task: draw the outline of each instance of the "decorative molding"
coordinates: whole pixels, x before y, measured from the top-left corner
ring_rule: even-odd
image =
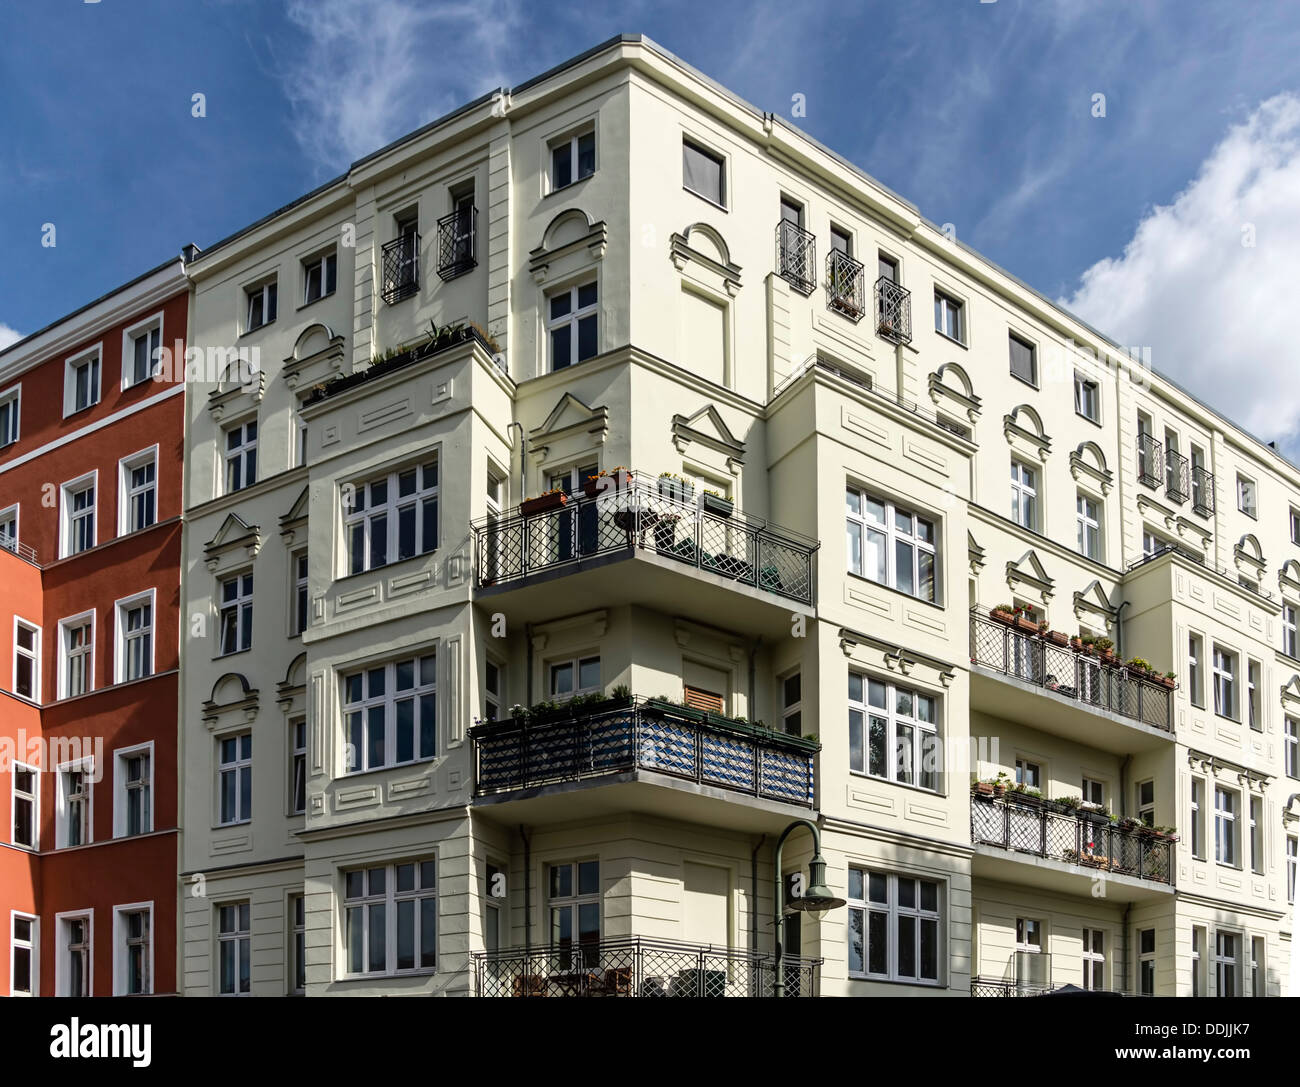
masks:
[[[928,375],[928,389],[931,400],[937,405],[949,399],[964,412],[968,421],[974,424],[982,413],[982,399],[973,392],[973,385],[964,369],[956,363],[945,363]],[[964,388],[960,391],[954,388],[945,381],[945,377],[950,373],[956,376]]]
[[[345,337],[336,333],[325,324],[318,322],[307,326],[297,338],[292,354],[282,361],[281,376],[289,388],[294,389],[301,384],[315,385],[342,372],[345,359]],[[321,371],[319,376],[312,372],[317,370]]]
[[[259,690],[251,687],[246,677],[240,673],[231,672],[223,675],[215,682],[209,698],[202,703],[202,720],[209,730],[214,730],[222,718],[234,714],[243,714],[243,723],[251,724],[256,718],[259,702]],[[238,683],[238,696],[226,702],[219,701],[219,692],[232,680]]]
[[[1257,538],[1252,534],[1248,533],[1242,537],[1234,547],[1234,559],[1238,568],[1254,574],[1256,578],[1262,577],[1267,565]]]
[[[1113,606],[1098,580],[1094,579],[1082,592],[1076,591],[1073,595],[1073,608],[1075,616],[1080,622],[1086,622],[1086,616],[1100,616],[1107,629],[1113,627],[1117,613],[1117,608]]]
[[[207,405],[209,412],[214,420],[219,422],[227,417],[236,417],[255,412],[263,398],[266,382],[266,372],[256,363],[237,355],[231,362],[239,365],[243,380],[238,381],[228,378],[221,380],[209,395]]]
[[[545,420],[529,433],[529,450],[532,456],[539,460],[544,458],[551,444],[575,435],[586,434],[598,445],[603,444],[608,436],[609,426],[609,409],[605,406],[591,407],[570,392],[564,392]],[[570,421],[563,422],[566,412],[570,417]]]
[[[279,518],[280,534],[286,546],[291,547],[298,542],[298,531],[306,529],[308,521],[310,487],[304,487],[288,512]],[[306,542],[305,535],[301,542]]]
[[[600,260],[604,257],[608,242],[608,228],[604,221],[592,222],[582,209],[570,209],[559,214],[547,227],[543,234],[543,243],[529,252],[529,270],[535,282],[541,285],[547,278],[551,264],[565,257],[587,250],[591,259]],[[554,248],[549,248],[546,239],[554,234],[560,226],[580,216],[587,232],[580,237]]]
[[[924,664],[935,671],[943,687],[948,688],[956,677],[956,670],[950,663],[919,651],[900,646],[883,639],[843,626],[838,632],[840,648],[846,657],[851,657],[858,646],[869,646],[881,652],[884,666],[891,671],[896,671],[909,676],[918,664]]]
[[[262,534],[259,526],[246,524],[237,514],[231,513],[226,518],[212,539],[204,545],[205,563],[209,570],[215,571],[220,565],[223,557],[240,548],[245,549],[250,560],[256,557],[262,544]]]
[[[741,268],[730,259],[729,248],[720,233],[707,224],[696,222],[681,233],[673,233],[670,237],[670,257],[678,272],[684,271],[688,263],[693,261],[722,279],[727,295],[733,298],[741,287]],[[698,231],[712,242],[722,259],[718,261],[690,245],[691,234]]]
[[[985,550],[976,541],[968,529],[968,558],[971,572],[977,575],[985,565]]]
[[[671,425],[673,443],[678,452],[684,454],[693,442],[726,456],[728,470],[735,476],[744,463],[745,443],[734,436],[713,404],[708,404],[690,416],[674,415]],[[706,423],[709,429],[703,429],[701,425]]]
[[[1284,562],[1278,572],[1279,591],[1284,595],[1289,591],[1294,595],[1300,596],[1300,562],[1292,559]]]
[[[1003,425],[1004,435],[1008,443],[1013,446],[1019,441],[1031,447],[1037,454],[1040,460],[1045,462],[1050,454],[1051,441],[1045,434],[1041,420],[1036,411],[1030,405],[1022,404],[1003,417]],[[1027,428],[1020,422],[1022,415],[1032,422],[1034,429]]]
[[[1017,561],[1008,561],[1006,565],[1006,577],[1009,588],[1014,592],[1018,586],[1026,586],[1039,594],[1044,605],[1054,596],[1055,581],[1047,573],[1035,551],[1031,548]]]
[[[1095,442],[1085,441],[1069,454],[1070,472],[1077,483],[1085,479],[1090,481],[1100,489],[1103,496],[1109,496],[1113,485],[1113,475],[1107,468],[1103,452]],[[1089,461],[1090,454],[1095,463]]]

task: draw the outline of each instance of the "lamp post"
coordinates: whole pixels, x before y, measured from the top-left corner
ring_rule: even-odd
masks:
[[[803,896],[791,900],[788,904],[791,909],[808,913],[818,920],[828,910],[846,905],[846,900],[833,895],[826,883],[826,863],[821,854],[819,831],[815,823],[801,819],[793,822],[783,831],[777,841],[775,855],[774,894],[775,922],[775,964],[774,997],[785,997],[782,927],[786,905],[782,872],[782,851],[785,840],[796,828],[805,827],[812,833],[814,850],[809,866],[809,883]]]

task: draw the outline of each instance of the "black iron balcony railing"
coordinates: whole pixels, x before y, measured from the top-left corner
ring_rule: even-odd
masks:
[[[794,289],[805,295],[810,295],[815,286],[816,265],[815,252],[815,236],[790,220],[782,219],[778,224],[776,231],[777,265],[778,275],[787,280]]]
[[[827,305],[856,323],[866,314],[864,265],[838,249],[833,249],[827,256]]]
[[[1166,462],[1166,496],[1173,502],[1180,505],[1186,502],[1190,494],[1188,460],[1172,448],[1167,448],[1165,456]]]
[[[1095,995],[1132,996],[1137,995],[1128,991],[1114,988],[1091,988],[1083,989],[1078,986],[1022,983],[1012,980],[976,976],[972,978],[970,992],[972,997],[1034,997],[1045,996],[1064,991],[1073,993],[1084,992]]]
[[[882,276],[875,283],[876,312],[876,332],[883,338],[897,344],[909,344],[912,338],[910,292],[887,277]]]
[[[1202,467],[1196,466],[1191,469],[1191,489],[1193,510],[1200,516],[1211,516],[1215,511],[1215,498],[1214,475]]]
[[[477,264],[475,253],[477,209],[470,204],[457,209],[438,220],[438,274],[444,281],[452,279],[473,269]]]
[[[1114,713],[1161,730],[1172,732],[1173,690],[1161,683],[1143,678],[1118,661],[1111,662],[1059,645],[976,613],[971,613],[971,662],[1072,699],[1091,709]]]
[[[814,755],[820,748],[816,741],[790,736],[716,714],[659,701],[626,699],[572,707],[561,706],[543,717],[535,714],[475,725],[470,731],[475,759],[475,796],[495,795],[644,769],[708,786],[803,807],[814,806]]]
[[[1137,441],[1138,476],[1140,483],[1153,488],[1160,487],[1162,475],[1162,444],[1150,435],[1151,434],[1139,434]]]
[[[626,937],[528,950],[517,948],[472,953],[471,962],[476,997],[769,997],[773,995],[776,964],[772,956],[743,949],[639,937]],[[785,955],[782,964],[787,997],[817,997],[821,960]]]
[[[1084,868],[1169,885],[1174,882],[1174,839],[1147,828],[1125,829],[1111,822],[1107,816],[1080,811],[1064,811],[1050,801],[1008,793],[1003,797],[971,795],[971,844],[992,846],[1011,852],[1060,861]]]
[[[382,246],[383,267],[383,281],[382,298],[386,304],[393,304],[417,293],[419,288],[419,258],[420,236],[418,232],[407,232]]]
[[[481,519],[472,525],[476,546],[476,586],[481,588],[522,579],[540,572],[580,564],[583,559],[639,549],[807,605],[814,600],[813,557],[818,545],[799,534],[747,516],[725,501],[710,501],[711,496],[700,496],[699,503],[664,495],[641,483],[605,490],[575,492],[562,506],[529,515],[523,510],[510,516]]]

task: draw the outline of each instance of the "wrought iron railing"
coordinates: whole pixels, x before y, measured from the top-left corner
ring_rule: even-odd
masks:
[[[472,525],[476,546],[476,585],[480,588],[518,580],[540,572],[579,565],[584,559],[640,549],[730,580],[806,604],[814,602],[813,558],[817,543],[794,532],[748,516],[723,501],[713,513],[703,504],[665,495],[641,483],[570,495],[565,505],[529,516],[522,512],[509,516],[481,519]]]
[[[815,252],[815,236],[790,220],[782,219],[776,229],[777,269],[778,275],[787,280],[794,289],[805,295],[810,295],[815,286],[816,265]]]
[[[639,937],[626,937],[528,950],[519,948],[477,952],[470,956],[476,997],[772,997],[776,970],[773,956],[743,949]],[[817,997],[821,960],[786,955],[781,962],[787,997]]]
[[[1165,478],[1166,496],[1173,502],[1180,505],[1187,501],[1190,490],[1188,460],[1172,448],[1166,448],[1165,456],[1166,462]]]
[[[971,795],[971,832],[973,845],[989,845],[1015,853],[1050,859],[1105,873],[1125,875],[1154,883],[1174,884],[1174,840],[1146,828],[1122,829],[1106,816],[1079,811],[1062,811],[1049,801],[1015,795],[1010,792],[1003,797]]]
[[[1117,714],[1161,730],[1172,732],[1173,691],[1163,684],[1143,678],[1118,661],[1111,662],[1049,641],[973,612],[971,616],[970,649],[972,662],[1072,699],[1090,708]]]
[[[1199,516],[1211,516],[1215,511],[1215,498],[1214,475],[1202,467],[1196,466],[1191,469],[1191,492],[1193,509]]]
[[[864,316],[866,311],[864,265],[841,250],[833,249],[827,256],[827,305],[856,323]]]
[[[383,281],[382,298],[386,304],[393,304],[417,293],[419,288],[419,256],[420,236],[418,232],[407,232],[382,246]]]
[[[477,209],[470,204],[455,210],[438,220],[438,274],[445,282],[473,269],[477,264],[475,253]]]
[[[1162,444],[1149,434],[1139,434],[1137,442],[1138,476],[1140,483],[1156,489],[1160,486],[1162,475]]]
[[[475,796],[493,795],[639,770],[645,770],[760,798],[807,807],[814,806],[814,754],[820,747],[815,741],[785,735],[716,714],[652,700],[559,709],[542,718],[535,714],[479,724],[470,729],[475,758]]]
[[[876,312],[876,330],[878,335],[897,344],[909,344],[912,338],[910,292],[887,277],[881,276],[875,283]]]

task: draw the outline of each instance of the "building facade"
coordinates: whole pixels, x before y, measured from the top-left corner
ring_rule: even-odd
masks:
[[[190,289],[179,260],[173,260],[0,353],[0,621],[9,644],[0,667],[4,713],[0,731],[0,839],[0,906],[6,931],[0,956],[0,991],[10,995],[176,994],[178,802],[176,780],[184,381],[161,363],[161,349],[184,358]]]

